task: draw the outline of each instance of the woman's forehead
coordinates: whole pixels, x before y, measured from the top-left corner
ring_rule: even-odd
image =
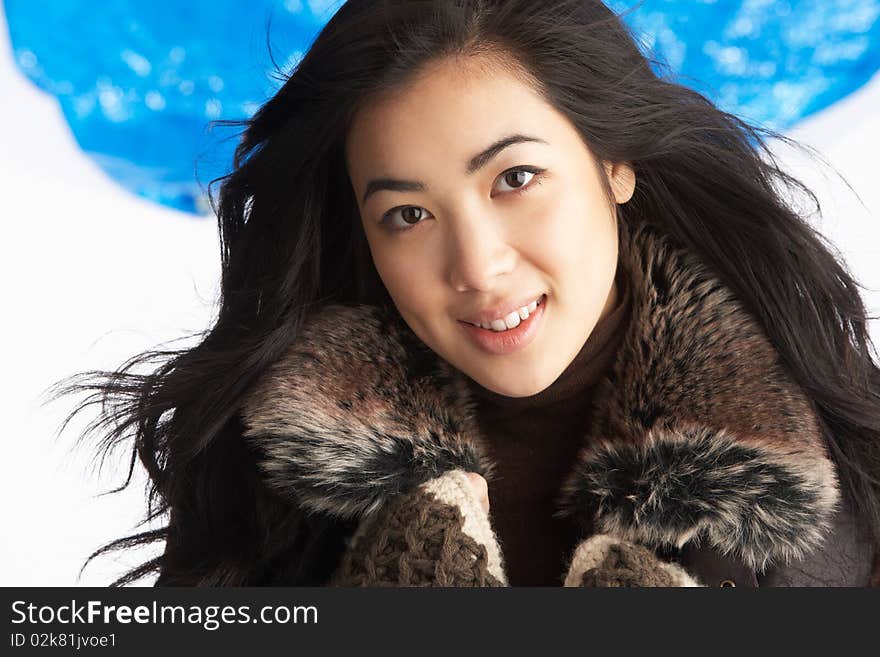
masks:
[[[460,77],[454,69],[435,70],[434,76],[423,76],[396,93],[365,104],[355,115],[346,137],[346,156],[350,170],[357,175],[363,168],[380,169],[423,159],[467,161],[493,140],[506,135],[525,134],[550,143],[555,123],[560,119],[553,108],[532,88],[514,76],[502,71],[477,78],[472,71]]]

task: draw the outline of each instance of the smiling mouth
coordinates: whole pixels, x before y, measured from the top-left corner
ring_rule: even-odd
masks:
[[[536,305],[535,310],[531,312],[525,320],[521,320],[515,327],[501,330],[486,329],[468,322],[459,320],[460,324],[475,346],[492,355],[504,355],[511,354],[524,348],[533,341],[540,326],[543,322],[546,311],[547,299],[546,295],[542,295]]]
[[[529,303],[503,316],[496,318],[490,323],[484,323],[482,324],[465,320],[459,320],[469,325],[486,330],[497,332],[503,332],[509,330],[513,330],[519,323],[527,321],[537,310],[537,308],[543,304],[547,294],[542,294]],[[512,317],[511,323],[516,322],[515,326],[507,326],[507,318]],[[499,321],[505,328],[498,328],[491,326]]]

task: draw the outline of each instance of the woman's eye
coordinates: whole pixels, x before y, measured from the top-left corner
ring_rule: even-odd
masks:
[[[391,209],[383,215],[379,223],[395,231],[408,230],[433,215],[424,208],[414,205],[402,205]],[[508,169],[498,177],[493,191],[508,192],[526,191],[535,179],[540,178],[545,169],[539,169],[535,167],[519,167],[515,169]]]
[[[425,209],[418,206],[401,206],[388,211],[382,218],[380,223],[388,225],[391,230],[398,231],[408,230],[410,226],[417,224],[424,218],[431,215]],[[396,215],[400,217],[400,223],[393,223],[392,220]]]
[[[537,173],[530,169],[521,168],[506,171],[499,177],[499,181],[510,186],[510,191],[516,191],[526,186]]]

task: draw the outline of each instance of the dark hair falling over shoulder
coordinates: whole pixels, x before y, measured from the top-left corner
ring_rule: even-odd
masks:
[[[618,208],[620,221],[650,220],[704,258],[762,323],[790,371],[815,404],[844,489],[865,527],[880,541],[880,374],[858,285],[832,247],[783,198],[785,192],[806,193],[819,212],[817,197],[778,166],[764,139],[791,140],[721,111],[699,93],[655,73],[622,21],[597,0],[353,0],[340,7],[277,93],[251,119],[237,123],[244,128],[231,172],[208,187],[219,222],[222,272],[219,314],[198,345],[188,349],[143,352],[112,372],[84,372],[56,384],[54,397],[73,392],[90,392],[65,421],[90,404],[101,403],[102,413],[83,435],[102,429],[100,456],[133,439],[127,486],[138,459],[151,477],[147,520],[168,518],[168,526],[117,540],[99,549],[86,562],[108,550],[165,540],[164,553],[113,582],[120,586],[158,570],[158,585],[320,584],[334,563],[343,529],[316,516],[306,516],[260,487],[253,457],[242,441],[237,411],[244,392],[296,337],[308,309],[325,302],[390,304],[369,256],[344,163],[343,140],[354,112],[377,94],[399,87],[429,62],[443,56],[485,55],[521,74],[573,123],[597,159],[632,162],[638,180],[633,198]],[[150,374],[135,374],[135,367],[157,362]]]

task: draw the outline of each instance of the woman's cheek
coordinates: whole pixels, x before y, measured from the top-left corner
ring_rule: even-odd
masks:
[[[558,208],[551,212],[547,211],[536,215],[533,228],[523,243],[523,251],[532,262],[536,264],[547,273],[551,273],[556,270],[566,270],[570,265],[572,260],[577,260],[584,257],[583,244],[579,234],[580,227],[575,226],[568,215],[568,211],[562,208]]]
[[[436,280],[432,281],[430,276],[431,266],[419,253],[415,253],[411,250],[395,249],[380,253],[375,260],[377,270],[393,300],[400,306],[417,311],[429,304],[431,293],[438,284]]]

